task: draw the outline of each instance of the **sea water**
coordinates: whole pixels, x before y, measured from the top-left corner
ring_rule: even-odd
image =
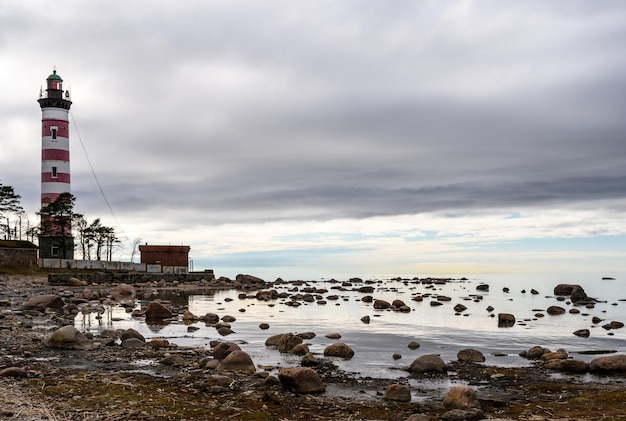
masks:
[[[413,278],[401,279],[386,277],[362,278],[373,282],[374,293],[366,294],[355,291],[364,282],[342,287],[343,278],[339,283],[323,279],[307,281],[308,286],[329,290],[323,296],[327,304],[301,302],[299,307],[286,306],[287,299],[267,301],[239,297],[240,291],[231,290],[217,291],[200,290],[189,293],[164,291],[158,296],[174,305],[187,307],[194,314],[200,316],[209,313],[234,316],[237,321],[230,323],[234,333],[221,337],[215,328],[202,322],[184,324],[181,317],[166,324],[147,324],[143,318],[134,318],[122,307],[111,308],[108,316],[102,322],[80,315],[76,319],[76,327],[97,335],[103,328],[138,330],[148,341],[152,338],[166,338],[177,345],[209,348],[212,340],[233,341],[249,354],[256,365],[279,367],[299,365],[300,357],[265,346],[266,339],[275,334],[314,332],[317,336],[305,341],[313,355],[323,357],[324,348],[337,341],[324,336],[331,333],[341,334],[340,340],[355,350],[354,358],[347,360],[332,358],[339,368],[359,375],[381,378],[395,378],[407,375],[401,369],[411,364],[414,359],[424,354],[439,354],[446,362],[456,360],[458,351],[467,348],[476,348],[486,356],[485,364],[504,366],[524,366],[531,363],[518,355],[536,344],[553,350],[564,348],[575,358],[589,361],[598,355],[578,354],[582,351],[608,351],[625,352],[626,328],[606,330],[602,326],[612,320],[626,322],[626,291],[620,279],[601,279],[577,280],[589,296],[599,301],[591,308],[557,300],[552,290],[559,283],[571,283],[564,279],[541,277],[484,276],[470,279],[450,279],[444,284],[429,284]],[[412,309],[407,313],[374,309],[372,304],[360,300],[367,295],[390,302],[398,298]],[[513,327],[498,327],[498,313],[511,313],[517,318]],[[281,292],[298,293],[305,285],[297,287],[288,282],[271,287]],[[551,316],[545,311],[552,304],[565,308],[566,314]],[[434,308],[429,304],[442,294],[452,300]],[[589,338],[575,336],[573,332],[580,329],[590,329]],[[468,308],[460,313],[453,309],[456,304],[462,304]],[[477,290],[479,284],[489,284],[489,291]],[[421,345],[418,349],[409,349],[408,344],[413,341]],[[260,330],[260,323],[267,323],[270,329]],[[329,295],[339,295],[338,300],[326,300]],[[426,296],[421,303],[412,299],[417,296]],[[593,324],[593,316],[601,318],[603,322]],[[370,316],[370,323],[360,321],[363,316]],[[579,314],[568,313],[571,308],[579,309]],[[402,358],[392,359],[393,354],[399,354]]]

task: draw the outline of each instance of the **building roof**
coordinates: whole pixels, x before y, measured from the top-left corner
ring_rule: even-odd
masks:
[[[56,70],[53,70],[53,73],[50,75],[49,75],[47,79],[50,80],[57,80],[62,82],[63,80],[60,76],[56,74]]]
[[[29,241],[17,240],[0,240],[0,248],[16,248],[14,249],[20,248],[25,249],[23,248],[32,249],[38,249],[38,246],[33,243]]]

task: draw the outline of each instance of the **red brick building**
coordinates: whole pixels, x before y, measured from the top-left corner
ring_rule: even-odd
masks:
[[[190,246],[153,245],[149,245],[140,245],[139,247],[141,263],[149,264],[156,264],[166,266],[182,267],[187,268],[188,266]]]

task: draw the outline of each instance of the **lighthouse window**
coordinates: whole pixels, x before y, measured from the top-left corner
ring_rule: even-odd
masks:
[[[53,166],[52,169],[52,178],[57,178],[57,167]]]
[[[58,129],[57,127],[52,127],[51,130],[51,135],[53,140],[57,139],[57,135]]]

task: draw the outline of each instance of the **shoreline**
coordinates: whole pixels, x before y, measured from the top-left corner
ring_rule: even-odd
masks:
[[[623,385],[624,375],[607,375],[593,379],[585,375],[557,375],[538,363],[528,367],[510,368],[473,363],[447,362],[447,375],[410,375],[397,380],[368,378],[340,371],[329,361],[317,369],[329,391],[321,394],[300,394],[289,391],[274,381],[275,375],[261,369],[250,375],[225,374],[200,363],[212,357],[212,349],[177,347],[154,347],[126,348],[119,346],[102,346],[89,350],[63,350],[46,347],[46,339],[55,328],[68,324],[69,319],[61,311],[25,312],[21,307],[31,297],[44,294],[58,294],[69,303],[88,286],[51,286],[43,276],[11,276],[0,277],[2,291],[0,325],[1,348],[0,371],[14,368],[15,374],[0,376],[2,417],[25,419],[82,419],[87,420],[138,419],[185,419],[353,419],[442,419],[451,409],[443,407],[442,401],[449,385],[468,385],[477,391],[481,414],[471,419],[556,419],[617,419],[625,413]],[[381,398],[387,387],[394,383],[403,383],[412,390],[412,402],[401,402]],[[423,386],[429,382],[441,382],[446,385],[438,390],[429,390]],[[114,285],[98,285],[108,296]],[[228,386],[219,386],[219,376],[228,378]],[[137,365],[137,361],[151,361],[150,366]],[[134,285],[138,291],[151,286]],[[132,403],[125,406],[120,400]]]

